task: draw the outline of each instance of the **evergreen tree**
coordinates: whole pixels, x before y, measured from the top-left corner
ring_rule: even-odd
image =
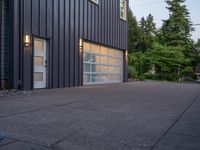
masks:
[[[140,25],[143,31],[145,36],[150,37],[151,37],[155,36],[156,32],[156,24],[154,23],[154,19],[152,15],[150,14],[149,14],[146,19],[146,21],[143,16],[140,22]]]
[[[155,25],[153,17],[150,13],[145,20],[144,16],[143,18],[142,16],[140,23],[140,27],[142,31],[142,40],[141,38],[139,45],[138,43],[138,47],[141,51],[145,52],[147,49],[151,48],[155,38],[156,30],[156,23]]]
[[[169,11],[169,19],[165,20],[163,20],[163,25],[161,29],[161,33],[160,36],[161,42],[170,46],[184,46],[188,44],[191,44],[191,33],[193,30],[192,23],[190,19],[190,14],[185,4],[184,5],[185,0],[166,0],[167,6],[168,4],[167,8]]]
[[[129,7],[128,15],[129,31],[129,36],[128,45],[129,51],[130,53],[136,51],[138,50],[136,50],[138,46],[137,46],[141,38],[141,31],[139,27],[138,23],[135,16],[134,17],[133,13]]]
[[[198,62],[198,54],[195,48],[194,43],[194,42],[191,37],[191,34],[194,29],[190,18],[190,14],[185,4],[185,0],[166,0],[167,6],[168,11],[169,9],[169,19],[165,20],[163,20],[163,25],[160,31],[159,36],[160,42],[169,46],[181,47],[183,50],[184,55],[192,61],[189,62],[191,62],[190,66],[194,68]]]

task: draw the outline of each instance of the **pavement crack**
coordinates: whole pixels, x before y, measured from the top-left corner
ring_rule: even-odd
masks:
[[[200,97],[200,95],[198,95],[198,96],[194,98],[194,99],[185,109],[174,122],[166,131],[157,141],[152,147],[150,150],[154,150],[154,149],[160,142],[169,132],[175,125],[183,116],[191,107]]]
[[[57,145],[63,141],[66,140],[77,133],[79,131],[77,131],[72,133],[66,137],[62,137],[64,138],[58,140],[50,145],[50,148],[54,148],[52,149],[57,148],[56,145]]]
[[[32,142],[24,140],[22,140],[10,137],[6,137],[7,139],[14,140],[16,142],[22,142],[23,143],[36,145],[47,148],[52,148],[46,145],[37,143],[32,141]]]
[[[4,143],[6,144],[1,144],[0,147],[4,147],[5,146],[16,142],[16,140],[13,140],[9,142]],[[4,140],[8,139],[9,138],[5,138]]]

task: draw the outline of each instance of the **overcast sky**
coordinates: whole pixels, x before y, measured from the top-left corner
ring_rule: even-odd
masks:
[[[166,8],[166,2],[165,4],[164,0],[129,0],[131,9],[133,10],[134,14],[137,18],[139,20],[144,16],[145,18],[149,14],[151,13],[154,17],[154,19],[157,25],[157,27],[161,27],[162,23],[162,19],[167,19],[168,17],[168,11]],[[193,23],[196,24],[200,24],[200,0],[186,0],[186,4],[188,8],[191,13],[190,15]],[[195,26],[196,30],[193,34],[193,39],[196,40],[199,38],[200,38],[200,26]]]

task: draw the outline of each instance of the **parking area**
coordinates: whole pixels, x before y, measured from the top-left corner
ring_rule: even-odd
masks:
[[[155,82],[147,81],[145,82],[136,82],[96,86],[88,86],[76,88],[72,88],[49,90],[41,90],[33,91],[31,95],[23,95],[5,98],[5,97],[0,98],[0,130],[6,134],[6,138],[0,142],[0,150],[92,150],[189,150],[200,150],[200,144],[200,84],[183,84],[163,82]]]

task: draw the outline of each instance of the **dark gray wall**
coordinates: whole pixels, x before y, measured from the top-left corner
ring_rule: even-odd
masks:
[[[0,88],[6,88],[8,83],[9,75],[9,8],[8,10],[9,6],[8,0],[0,0],[0,83]]]
[[[79,38],[80,38],[112,47],[123,50],[127,50],[128,24],[119,18],[119,5],[120,0],[99,0],[99,5],[97,5],[88,0],[14,0],[12,3],[13,24],[12,28],[13,32],[12,48],[14,56],[13,60],[14,64],[13,71],[13,85],[16,89],[19,83],[18,80],[20,79],[22,83],[21,89],[32,89],[32,47],[28,48],[24,48],[23,43],[23,36],[25,33],[36,36],[45,38],[49,40],[48,59],[48,82],[49,88],[69,87],[82,85],[82,59],[79,49]]]

